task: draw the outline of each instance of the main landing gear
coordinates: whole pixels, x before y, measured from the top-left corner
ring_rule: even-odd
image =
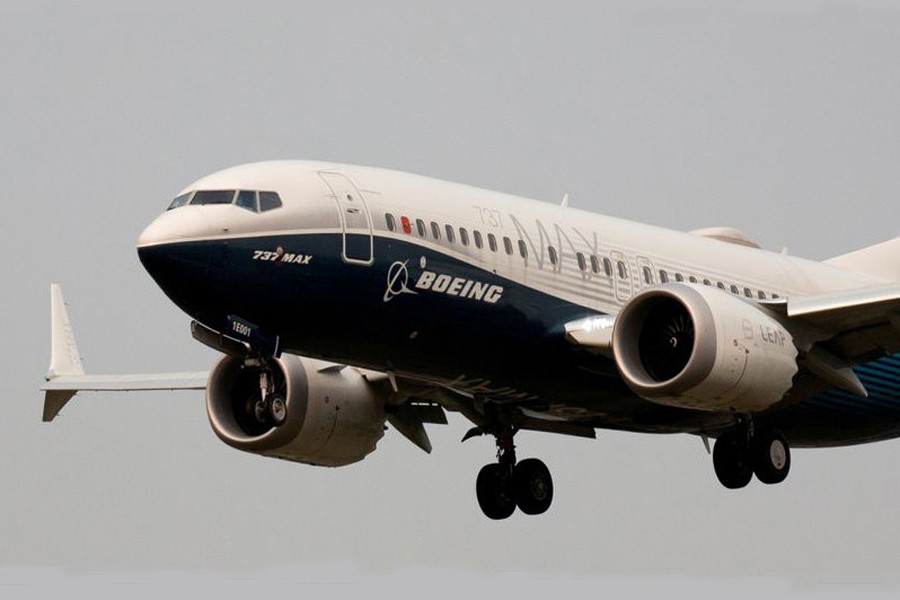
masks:
[[[512,515],[517,506],[524,514],[535,515],[544,513],[551,506],[553,495],[553,483],[549,470],[543,462],[534,458],[525,459],[517,463],[513,438],[516,432],[515,428],[508,428],[495,435],[497,446],[497,462],[486,465],[480,470],[476,482],[476,494],[480,508],[487,517],[496,520],[505,519]]]
[[[254,402],[254,416],[259,424],[269,427],[279,427],[284,424],[287,419],[287,408],[284,390],[276,390],[275,378],[271,369],[263,364],[259,371],[259,395]]]
[[[766,484],[774,484],[782,482],[788,475],[791,462],[789,445],[783,436],[776,430],[761,428],[754,428],[752,423],[743,424],[723,434],[717,439],[713,451],[713,465],[717,477],[724,487],[731,489],[738,489],[746,486],[754,474],[759,481]]]

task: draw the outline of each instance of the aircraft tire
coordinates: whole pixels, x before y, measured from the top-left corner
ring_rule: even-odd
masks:
[[[790,448],[784,437],[778,431],[766,431],[755,435],[752,446],[752,459],[754,473],[759,481],[766,484],[776,484],[782,482],[788,475],[791,463]]]
[[[744,435],[739,432],[730,432],[718,437],[713,450],[713,462],[716,475],[721,484],[728,489],[739,489],[745,487],[753,477],[753,469],[751,459],[751,452]]]
[[[263,424],[267,424],[267,407],[265,401],[258,398],[254,403],[253,408],[254,417],[258,423]]]
[[[266,404],[266,410],[268,418],[273,426],[278,427],[284,424],[287,419],[287,415],[286,400],[281,396],[276,394],[268,397]]]
[[[516,466],[514,471],[513,482],[516,504],[523,513],[530,515],[542,514],[547,511],[552,502],[554,491],[552,477],[546,465],[538,459],[532,458],[520,461]]]
[[[497,463],[491,463],[486,465],[479,471],[476,482],[476,494],[479,506],[484,514],[489,518],[495,520],[507,519],[515,511],[516,505],[511,477],[507,474],[508,469]]]

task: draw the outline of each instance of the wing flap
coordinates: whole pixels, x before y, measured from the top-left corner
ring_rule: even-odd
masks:
[[[817,344],[825,347],[828,351],[846,361],[850,365],[889,354],[900,352],[900,284],[891,284],[886,286],[874,287],[834,294],[790,298],[786,303],[766,307],[786,316],[795,331],[801,332],[811,347]]]

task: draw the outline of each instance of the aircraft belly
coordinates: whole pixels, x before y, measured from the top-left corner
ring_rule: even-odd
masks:
[[[223,330],[228,315],[236,315],[282,338],[283,349],[303,355],[351,364],[444,384],[452,388],[598,427],[649,432],[716,432],[733,422],[733,416],[660,406],[635,396],[622,382],[610,361],[576,350],[564,340],[562,324],[598,312],[539,291],[426,246],[375,236],[372,266],[342,261],[342,237],[337,233],[281,235],[209,241],[210,265],[203,281],[185,275],[163,290],[186,312],[213,329]],[[900,436],[900,396],[878,396],[881,402],[856,406],[853,420],[837,400],[827,394],[773,413],[769,416],[795,445],[837,445]]]
[[[831,388],[778,412],[772,418],[795,446],[834,446],[856,444],[900,437],[900,353],[857,366],[854,370],[868,392],[868,397],[861,397],[837,388]]]

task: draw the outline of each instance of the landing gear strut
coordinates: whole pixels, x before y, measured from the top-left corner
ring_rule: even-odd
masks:
[[[286,401],[283,395],[275,391],[275,382],[271,370],[267,367],[263,367],[259,373],[259,396],[254,405],[254,415],[258,423],[272,427],[278,427],[284,424],[287,418],[287,410]]]
[[[552,503],[553,493],[553,483],[549,470],[543,462],[537,459],[529,458],[517,463],[513,438],[517,430],[511,427],[495,434],[497,446],[497,462],[486,465],[480,470],[476,482],[476,494],[479,505],[485,515],[494,520],[505,519],[512,515],[517,506],[524,514],[535,515],[544,513]]]
[[[746,486],[754,474],[761,483],[772,484],[781,483],[787,476],[790,469],[790,449],[786,440],[778,431],[764,428],[754,428],[752,423],[743,424],[721,435],[716,442],[713,452],[713,462],[716,475],[722,485],[730,489],[738,489]]]

